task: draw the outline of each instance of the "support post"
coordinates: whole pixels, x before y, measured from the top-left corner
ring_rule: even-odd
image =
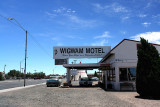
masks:
[[[108,74],[107,76],[107,71],[108,70],[104,71],[105,75],[105,89],[107,89],[107,83],[108,85],[107,81],[108,82],[107,78]]]
[[[67,68],[67,83],[69,83],[71,79],[71,75],[70,70],[71,69]]]
[[[26,79],[25,81],[26,77],[26,64],[27,52],[27,29],[26,31],[26,38],[25,51],[25,64],[24,77],[24,88],[26,84]]]

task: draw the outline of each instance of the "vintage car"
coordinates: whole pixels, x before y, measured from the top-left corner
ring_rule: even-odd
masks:
[[[99,79],[100,78],[94,77],[90,78],[86,77],[85,78],[81,78],[79,82],[79,85],[82,86],[93,86],[94,84],[94,86],[98,85]]]
[[[61,85],[61,81],[58,79],[50,79],[46,81],[46,83],[47,87],[52,86],[57,86],[57,87]]]

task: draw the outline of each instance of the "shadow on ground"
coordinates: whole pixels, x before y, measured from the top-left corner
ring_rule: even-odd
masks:
[[[155,100],[160,100],[160,96],[158,97],[146,96],[135,96],[135,98],[142,99]]]
[[[73,86],[68,87],[71,88],[96,88],[100,86],[83,86],[75,85]]]

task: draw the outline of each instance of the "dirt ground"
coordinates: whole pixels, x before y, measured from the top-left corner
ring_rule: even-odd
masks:
[[[46,87],[46,85],[41,85],[33,87],[30,88],[12,91],[5,93],[0,93],[0,107],[92,107],[141,107],[160,107],[160,101],[158,100],[153,100],[137,98],[135,97],[139,95],[135,92],[125,92],[109,91],[105,91],[102,89],[98,87],[76,87],[68,88],[50,87]]]

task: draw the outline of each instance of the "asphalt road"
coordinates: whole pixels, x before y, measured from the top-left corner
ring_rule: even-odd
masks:
[[[12,88],[25,86],[24,85],[24,80],[22,79],[20,80],[10,80],[0,81],[0,90]],[[26,86],[31,85],[39,84],[47,82],[46,81],[46,79],[35,80],[33,79],[26,79]]]

